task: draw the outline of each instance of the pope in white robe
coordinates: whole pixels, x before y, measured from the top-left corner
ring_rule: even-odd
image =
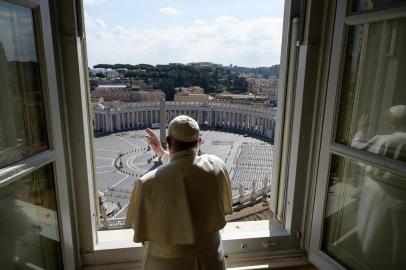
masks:
[[[400,177],[387,171],[362,163],[365,175],[361,187],[361,196],[358,209],[357,220],[357,233],[361,246],[362,251],[371,263],[378,269],[405,269],[406,265],[406,258],[405,254],[406,248],[406,183],[404,177]],[[377,135],[367,141],[365,133],[368,127],[368,120],[364,115],[359,122],[359,130],[354,137],[351,146],[390,158],[406,162],[406,105],[398,105],[390,108],[385,117],[385,128],[389,134]]]
[[[149,143],[162,161],[163,165],[149,172],[136,181],[130,202],[125,227],[134,229],[134,241],[146,243],[146,251],[143,264],[144,270],[167,270],[171,269],[182,270],[210,270],[225,269],[224,256],[219,232],[226,224],[225,215],[232,213],[232,202],[229,176],[224,162],[219,158],[213,155],[196,156],[196,148],[199,142],[199,127],[195,120],[187,116],[179,116],[172,120],[168,127],[167,143],[169,152],[163,150],[159,141],[152,131],[147,130]]]

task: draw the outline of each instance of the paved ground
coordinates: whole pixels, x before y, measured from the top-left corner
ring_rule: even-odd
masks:
[[[106,136],[95,138],[96,177],[97,185],[97,189],[105,194],[106,200],[117,204],[119,211],[115,213],[113,217],[125,217],[126,213],[126,207],[129,201],[135,180],[157,165],[155,162],[154,154],[148,147],[145,136],[145,131],[140,130],[117,133]],[[233,197],[238,197],[242,187],[245,193],[250,192],[255,182],[256,189],[261,189],[265,184],[269,185],[270,181],[271,169],[273,150],[273,146],[258,139],[236,134],[228,133],[217,131],[201,131],[202,135],[203,143],[200,147],[201,152],[216,155],[225,161],[230,173],[233,191]],[[153,131],[158,135],[159,129]]]

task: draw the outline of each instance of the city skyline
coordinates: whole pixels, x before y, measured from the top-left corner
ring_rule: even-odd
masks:
[[[148,1],[142,0],[135,3],[127,0],[120,0],[112,2],[101,0],[84,0],[89,67],[99,63],[142,63],[155,64],[202,62],[220,63],[226,66],[231,64],[248,67],[271,66],[279,63],[282,31],[283,11],[283,1],[267,1],[263,0],[247,1],[241,0],[216,2],[212,0],[191,2],[183,0],[171,1]]]
[[[279,66],[279,62],[278,64],[273,64],[268,66],[264,66],[250,67],[246,66],[236,65],[232,63],[226,64],[228,65],[221,63],[215,63],[208,61],[198,61],[194,62],[172,62],[156,64],[147,63],[143,62],[137,63],[112,63],[98,62],[93,65],[89,64],[89,68],[94,69],[110,69],[108,68],[100,67],[96,67],[94,66],[103,65],[107,65],[111,66],[118,65],[128,65],[135,66],[144,65],[148,65],[156,67],[157,66],[178,65],[191,66],[194,64],[201,64],[206,63],[210,65],[221,66],[219,67],[227,68],[231,66],[232,67],[238,67],[250,69],[263,68],[269,68],[275,66]],[[111,69],[117,69],[112,67],[111,67]]]

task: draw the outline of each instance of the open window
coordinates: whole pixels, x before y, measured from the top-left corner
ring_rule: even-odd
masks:
[[[178,83],[187,79],[189,73],[193,85],[193,76],[215,73],[220,89],[233,82],[228,79],[237,76],[250,76],[241,72],[237,75],[235,68],[208,63],[203,63],[156,65],[99,65],[91,71],[90,116],[95,131],[94,146],[95,178],[94,191],[96,195],[96,223],[99,230],[97,247],[100,251],[115,254],[114,248],[131,249],[140,247],[131,242],[131,231],[120,230],[124,223],[127,205],[130,198],[134,180],[155,166],[156,158],[143,137],[145,127],[156,128],[157,136],[164,140],[157,127],[164,126],[176,115],[187,114],[195,118],[201,126],[204,144],[200,146],[199,152],[216,154],[224,159],[230,170],[233,192],[235,213],[229,220],[239,220],[264,219],[260,222],[247,222],[229,223],[223,232],[223,238],[227,255],[231,257],[235,254],[251,252],[300,247],[300,217],[293,220],[290,216],[300,212],[300,203],[286,215],[286,195],[294,196],[295,188],[287,192],[288,182],[292,189],[295,177],[289,174],[289,157],[292,135],[294,105],[298,57],[299,53],[297,43],[300,27],[304,27],[304,19],[301,26],[298,18],[293,19],[306,9],[286,0],[285,5],[283,38],[278,97],[279,113],[276,108],[275,93],[271,93],[269,101],[264,103],[260,96],[255,95],[266,89],[274,90],[273,79],[257,78],[258,88],[253,87],[255,80],[249,81],[251,89],[258,92],[248,96],[228,95],[218,93],[213,100],[199,101],[186,99],[202,93],[194,93],[195,89]],[[167,85],[154,85],[154,79],[142,80],[143,76],[149,73],[166,77],[175,74],[174,87],[178,87],[178,101],[162,101],[162,91],[168,96]],[[148,96],[144,89],[150,87],[149,93],[156,92],[156,97]],[[272,215],[279,212],[278,219]],[[137,250],[137,259],[142,256]],[[264,198],[268,205],[263,205]]]
[[[0,257],[0,268],[5,269],[29,268],[36,269],[49,269],[74,268],[74,257],[72,227],[72,218],[68,194],[67,173],[63,135],[61,127],[61,110],[58,96],[50,20],[48,1],[0,1],[0,76],[1,88],[0,111],[0,212],[2,216],[0,227],[0,241],[3,247]]]
[[[160,160],[146,143],[145,128],[151,128],[165,145],[166,127],[176,115],[185,114],[193,118],[200,124],[202,141],[197,154],[214,154],[226,162],[231,180],[234,214],[227,216],[227,221],[266,220],[273,216],[269,206],[273,170],[274,142],[276,127],[279,68],[284,2],[278,1],[263,9],[262,3],[241,3],[237,6],[230,6],[226,3],[208,2],[197,3],[195,9],[191,11],[188,2],[179,3],[175,7],[156,9],[156,4],[148,2],[138,3],[139,11],[149,15],[158,14],[154,21],[126,14],[126,26],[118,26],[108,17],[116,11],[117,17],[122,7],[118,4],[111,6],[111,14],[97,13],[99,7],[85,5],[90,80],[91,113],[94,135],[95,182],[97,201],[98,230],[121,229],[124,223],[134,184],[138,178],[161,164]],[[240,11],[245,7],[257,11],[243,16]],[[108,61],[120,61],[124,57],[125,64],[100,64]],[[115,47],[120,44],[122,50],[118,54]],[[215,5],[217,12],[209,12]],[[109,24],[104,24],[104,19],[109,20]],[[132,46],[137,41],[136,49]],[[228,16],[220,16],[224,12]]]
[[[403,1],[338,1],[333,39],[333,43],[322,142],[319,165],[317,189],[310,250],[310,259],[317,266],[324,269],[400,269],[405,266],[404,251],[404,241],[399,240],[405,238],[406,190],[405,149],[406,137],[406,100],[405,81],[406,55],[404,51],[406,39],[406,10]]]

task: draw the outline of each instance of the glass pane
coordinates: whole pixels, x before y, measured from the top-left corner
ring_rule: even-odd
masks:
[[[0,223],[0,245],[8,248],[2,248],[0,254],[0,269],[62,269],[61,244],[60,244],[54,180],[53,168],[52,163],[30,174],[7,186],[0,189],[0,215],[2,219]]]
[[[48,147],[42,88],[40,78],[40,72],[37,56],[32,12],[31,9],[1,1],[0,4],[0,83],[1,87],[0,110],[0,168],[34,154],[44,150]]]
[[[337,142],[395,159],[406,161],[406,49],[406,18],[399,19],[355,26],[350,28],[343,82],[336,140]]]
[[[376,9],[381,8],[386,8],[393,7],[402,3],[406,3],[406,1],[404,0],[354,0],[353,2],[353,6],[352,10],[355,12],[360,12],[368,10]]]
[[[388,171],[362,163],[334,156],[332,160],[327,204],[325,216],[325,227],[323,241],[323,248],[326,252],[346,266],[355,269],[403,269],[406,264],[406,257],[404,253],[406,249],[406,177],[394,174]]]

